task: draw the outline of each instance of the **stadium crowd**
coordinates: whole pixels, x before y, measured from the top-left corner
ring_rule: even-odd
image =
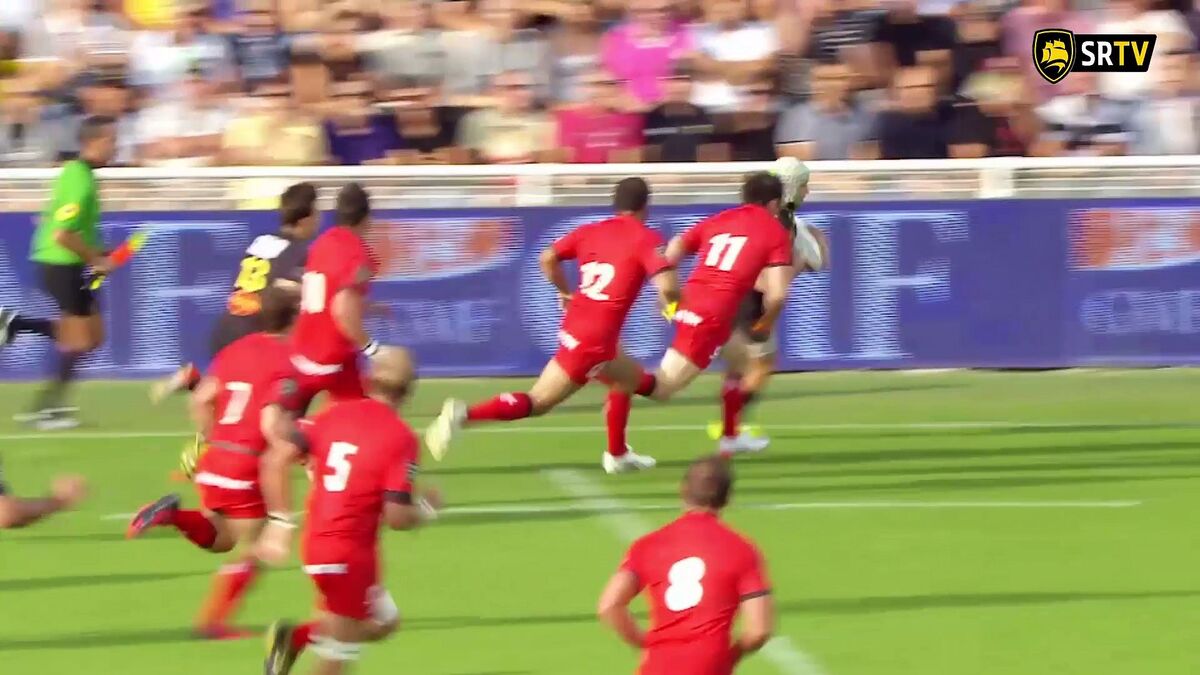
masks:
[[[77,127],[88,114],[114,117],[119,130],[118,164],[164,166],[366,164],[768,160],[784,154],[807,159],[923,158],[1083,154],[1188,154],[1200,152],[1200,77],[1195,53],[1200,11],[1183,0],[1009,0],[233,0],[3,0],[0,4],[0,164],[11,166],[46,166],[76,153]],[[1033,68],[1031,43],[1034,31],[1047,26],[1102,33],[1153,33],[1159,36],[1149,73],[1074,74],[1056,86],[1041,80]]]

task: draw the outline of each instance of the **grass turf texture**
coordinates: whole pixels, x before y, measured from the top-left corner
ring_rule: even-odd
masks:
[[[740,672],[844,675],[1193,674],[1200,671],[1192,626],[1200,606],[1200,551],[1194,515],[1200,508],[1200,430],[1194,404],[1200,373],[1176,370],[1050,373],[816,374],[780,377],[753,413],[776,440],[765,456],[739,458],[736,503],[727,518],[758,541],[767,555],[781,613],[780,630],[811,664],[786,653],[752,658]],[[469,508],[417,534],[386,533],[386,581],[406,617],[403,629],[392,641],[366,649],[359,672],[436,675],[601,674],[632,672],[636,657],[598,626],[592,615],[596,594],[626,547],[621,535],[670,520],[681,466],[712,447],[702,428],[715,414],[717,380],[708,377],[670,405],[634,404],[631,439],[636,448],[659,457],[658,471],[610,478],[599,472],[601,391],[593,387],[550,416],[492,433],[469,433],[442,466],[426,460],[425,478],[443,487],[450,505]],[[53,473],[80,470],[93,481],[94,494],[84,509],[27,530],[0,533],[0,672],[61,675],[77,672],[195,675],[259,672],[260,642],[210,643],[189,640],[189,625],[220,558],[196,550],[171,531],[159,530],[140,542],[123,541],[124,522],[103,516],[126,512],[167,491],[180,490],[195,505],[190,488],[167,482],[185,437],[145,437],[185,429],[182,403],[152,410],[137,383],[88,383],[78,393],[87,427],[73,434],[28,437],[9,423],[0,428],[0,450],[9,481],[18,494],[38,493]],[[294,566],[267,574],[245,603],[242,622],[259,628],[278,616],[305,617],[313,596],[309,581]],[[522,381],[471,380],[422,383],[408,416],[423,425],[446,394],[470,398],[524,386]],[[6,420],[32,395],[31,385],[0,387],[0,415]],[[790,510],[751,507],[783,503],[810,505]],[[587,507],[640,509],[596,514]]]

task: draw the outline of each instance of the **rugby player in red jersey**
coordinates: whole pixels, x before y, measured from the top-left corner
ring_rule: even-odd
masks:
[[[720,511],[728,504],[733,480],[728,460],[712,455],[695,461],[689,468],[680,488],[685,512],[679,519],[635,542],[601,594],[597,615],[630,645],[644,652],[638,675],[729,675],[741,660],[764,646],[773,631],[774,609],[763,559],[755,544],[720,521]],[[628,609],[630,602],[642,591],[648,596],[652,626],[644,633]],[[736,616],[740,622],[740,633],[735,639],[731,631]]]
[[[261,309],[260,295],[266,288],[277,287],[298,289],[307,254],[307,242],[316,234],[319,224],[316,187],[309,183],[297,183],[287,188],[281,195],[279,209],[281,223],[279,232],[257,236],[245,250],[227,304],[226,311],[217,321],[210,339],[210,354],[214,356],[227,346],[242,337],[260,330],[258,315]],[[174,393],[184,390],[193,390],[200,381],[201,373],[193,363],[183,366],[169,377],[154,384],[150,395],[152,402],[159,403]]]
[[[369,372],[369,398],[333,403],[312,419],[293,424],[281,415],[278,423],[287,428],[276,437],[291,440],[275,444],[263,462],[263,486],[270,512],[270,521],[260,542],[259,553],[266,560],[277,563],[286,560],[292,530],[289,467],[306,455],[313,477],[303,531],[302,552],[303,568],[313,581],[319,598],[319,619],[296,626],[280,621],[272,627],[264,670],[265,675],[288,675],[299,653],[310,643],[320,662],[314,672],[323,675],[340,675],[359,657],[362,644],[384,639],[398,628],[399,613],[393,599],[382,585],[379,546],[380,524],[396,530],[414,529],[435,516],[441,500],[434,491],[415,498],[414,483],[419,457],[419,442],[397,412],[415,383],[414,364],[406,351],[384,346],[373,360]]]
[[[733,333],[742,301],[758,284],[763,294],[763,314],[749,334],[756,337],[769,335],[785,304],[792,276],[792,239],[779,217],[783,188],[780,178],[766,171],[749,174],[741,188],[743,205],[716,213],[670,241],[665,256],[668,263],[674,266],[687,255],[697,255],[699,261],[682,290],[682,298],[669,314],[676,325],[674,340],[662,360],[652,385],[637,392],[659,401],[667,400],[694,381],[708,366]],[[747,435],[721,439],[719,449],[725,453],[746,450],[745,444],[761,442]],[[609,392],[608,406],[629,406],[629,394],[615,388]]]
[[[263,289],[258,317],[263,330],[238,339],[220,351],[191,396],[191,412],[204,446],[192,477],[200,497],[200,510],[183,510],[179,494],[169,494],[142,508],[129,523],[127,537],[136,538],[155,526],[173,527],[196,546],[214,553],[226,553],[238,549],[231,560],[220,568],[209,597],[197,620],[197,635],[214,639],[245,636],[228,628],[228,621],[257,576],[258,567],[250,545],[262,529],[267,513],[259,482],[260,457],[268,445],[263,410],[288,392],[292,372],[286,333],[296,313],[296,291],[278,288]]]
[[[303,411],[319,393],[326,392],[333,401],[361,399],[365,394],[358,364],[358,355],[375,356],[380,345],[365,332],[363,319],[367,309],[367,287],[377,268],[364,239],[370,224],[370,197],[358,183],[349,183],[340,190],[335,205],[337,225],[324,232],[312,244],[301,280],[300,312],[291,338],[292,358],[298,390],[296,400]]]
[[[655,459],[632,452],[625,438],[631,393],[650,394],[655,380],[619,348],[620,331],[647,277],[653,280],[665,305],[675,302],[679,292],[674,266],[661,256],[662,239],[644,223],[651,193],[645,180],[631,176],[617,183],[612,201],[616,216],[577,228],[552,244],[540,257],[544,276],[558,289],[566,310],[559,333],[560,348],[528,392],[510,392],[470,406],[454,399],[447,400],[438,419],[426,430],[425,443],[435,459],[442,459],[461,427],[489,421],[509,421],[545,414],[574,394],[595,377],[623,395],[606,407],[608,442],[601,464],[606,472],[613,473],[653,468]],[[576,259],[580,272],[580,287],[572,294],[560,262]]]

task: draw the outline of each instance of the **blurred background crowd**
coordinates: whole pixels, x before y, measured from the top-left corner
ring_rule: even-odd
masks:
[[[783,154],[818,160],[1110,154],[1188,154],[1200,152],[1200,83],[1196,55],[1200,13],[1188,1],[1120,0],[502,0],[0,0],[0,164],[41,167],[72,155],[79,121],[88,114],[117,119],[120,165],[170,166],[770,160]],[[1073,74],[1056,86],[1041,80],[1032,65],[1032,33],[1047,26],[1100,33],[1155,33],[1158,39],[1149,73]]]

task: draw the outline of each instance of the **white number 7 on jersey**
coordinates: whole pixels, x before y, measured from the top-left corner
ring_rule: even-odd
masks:
[[[744,236],[733,236],[729,234],[718,234],[710,239],[710,248],[704,262],[705,266],[714,267],[723,271],[731,271],[748,239]]]

